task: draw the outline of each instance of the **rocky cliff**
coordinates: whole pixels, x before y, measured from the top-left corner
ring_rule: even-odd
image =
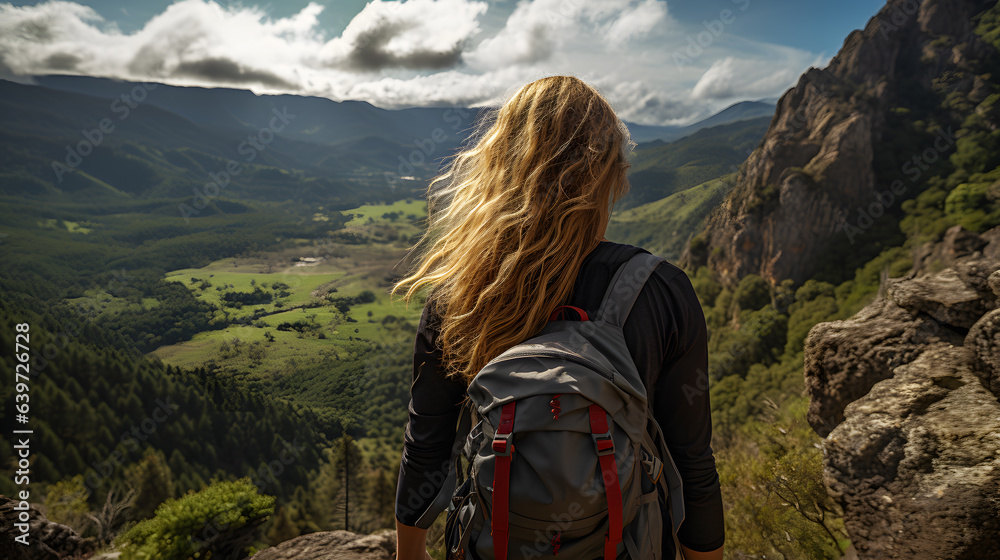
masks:
[[[0,558],[8,560],[51,560],[85,558],[90,556],[98,546],[93,538],[82,538],[71,527],[50,521],[38,510],[33,506],[28,505],[28,545],[17,544],[14,537],[24,534],[15,527],[23,510],[18,508],[19,501],[0,495],[0,519],[4,523],[0,529]]]
[[[943,242],[921,248],[910,277],[887,280],[879,298],[850,320],[816,324],[806,340],[806,386],[811,398],[810,423],[824,438],[825,484],[843,507],[847,529],[860,558],[895,559],[946,558],[950,559],[997,558],[1000,550],[1000,227],[977,236],[957,226],[948,231]]]
[[[905,113],[912,122],[923,118],[951,96],[959,95],[975,104],[988,97],[990,73],[983,65],[995,48],[975,32],[974,16],[996,2],[979,0],[890,0],[862,31],[853,31],[826,69],[809,69],[780,100],[765,138],[744,164],[734,189],[716,211],[710,215],[697,243],[691,243],[682,260],[689,266],[708,264],[729,287],[748,274],[757,274],[775,283],[788,278],[800,283],[812,277],[832,255],[848,255],[873,249],[879,240],[869,230],[882,213],[896,212],[902,199],[914,196],[919,188],[920,172],[910,176],[906,158],[922,155],[924,148],[935,149],[934,160],[945,160],[954,138],[927,138],[928,145],[900,147],[890,117]],[[919,161],[913,171],[926,169]]]

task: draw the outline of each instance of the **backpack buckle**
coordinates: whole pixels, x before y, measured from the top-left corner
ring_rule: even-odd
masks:
[[[594,441],[598,456],[610,455],[615,453],[615,446],[610,431],[604,434],[591,434]]]
[[[509,456],[512,450],[512,446],[509,441],[512,434],[496,434],[492,443],[492,449],[494,454],[499,457]]]

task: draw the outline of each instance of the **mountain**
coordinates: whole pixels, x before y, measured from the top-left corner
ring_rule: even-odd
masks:
[[[149,103],[129,103],[87,95],[0,80],[0,194],[36,199],[57,197],[82,203],[109,202],[135,199],[174,199],[170,212],[177,214],[176,204],[208,191],[213,204],[204,212],[217,212],[216,201],[232,200],[295,201],[348,208],[371,200],[400,198],[415,194],[418,188],[407,188],[408,182],[395,180],[401,168],[405,174],[425,178],[437,171],[432,157],[444,158],[457,143],[457,133],[434,135],[441,143],[420,144],[428,149],[418,150],[382,135],[325,143],[294,138],[305,134],[285,134],[296,125],[310,121],[280,105],[260,115],[267,123],[262,129],[200,123]],[[399,158],[409,159],[404,169]]]
[[[840,282],[882,251],[901,244],[905,237],[899,225],[907,209],[921,208],[920,217],[944,210],[939,220],[912,216],[905,224],[925,235],[938,236],[957,220],[977,220],[969,229],[981,229],[997,216],[996,199],[987,195],[993,180],[985,176],[1000,164],[1000,112],[996,68],[1000,67],[996,2],[977,0],[908,2],[892,0],[860,31],[852,32],[826,69],[809,69],[781,99],[763,141],[747,160],[731,193],[710,217],[685,261],[690,267],[708,263],[729,287],[751,273],[776,284],[787,278],[798,284],[815,277]]]
[[[335,144],[363,138],[374,134],[401,142],[430,139],[435,129],[441,129],[449,146],[457,145],[472,124],[478,110],[451,107],[386,110],[362,101],[336,102],[325,98],[290,95],[257,95],[247,90],[223,88],[184,87],[153,83],[147,84],[86,76],[46,75],[32,78],[39,86],[112,100],[137,93],[136,102],[166,110],[206,127],[233,130],[257,130],[268,127],[277,110],[294,116],[281,133],[285,138],[327,144]]]
[[[258,96],[244,90],[167,86],[71,76],[40,76],[34,86],[0,80],[0,146],[6,156],[0,158],[0,194],[37,199],[58,198],[86,203],[155,199],[173,200],[164,204],[161,211],[176,213],[178,205],[207,198],[209,205],[197,214],[230,212],[251,201],[282,201],[347,208],[375,200],[389,201],[419,195],[444,158],[457,149],[478,115],[478,110],[457,108],[383,110],[362,102],[335,102],[327,99],[290,96]],[[767,104],[742,103],[689,128],[643,127],[641,133],[668,136],[690,133],[689,137],[666,144],[661,140],[639,145],[632,175],[633,194],[624,202],[630,207],[649,202],[724,174],[745,158],[745,150],[761,136],[766,118],[741,120],[712,129],[700,127],[753,115]],[[235,173],[226,170],[235,161]]]
[[[708,327],[714,431],[724,443],[718,446],[720,478],[728,480],[727,527],[754,526],[727,532],[726,548],[737,554],[799,558],[852,556],[867,559],[936,558],[994,558],[998,547],[997,450],[1000,231],[1000,2],[977,0],[890,0],[863,29],[852,33],[826,69],[809,69],[781,99],[762,141],[741,167],[734,185],[688,243],[682,260],[703,303]],[[816,528],[815,540],[797,522]],[[759,468],[764,475],[741,475]]]
[[[451,146],[464,138],[470,130],[474,118],[483,109],[450,107],[430,108],[382,109],[362,101],[333,101],[325,98],[288,95],[258,95],[246,90],[226,88],[181,87],[162,84],[149,84],[153,86],[142,102],[170,111],[205,126],[235,129],[266,127],[273,109],[286,107],[291,114],[309,114],[308,120],[300,120],[283,132],[285,136],[301,140],[334,143],[363,138],[377,131],[379,135],[399,141],[424,140],[438,127],[450,136],[446,142]],[[627,123],[634,142],[641,143],[656,140],[673,141],[705,128],[773,114],[775,104],[766,100],[739,102],[701,121],[685,126],[662,126]],[[44,87],[89,95],[110,100],[119,98],[144,84],[96,77],[64,75],[43,75],[32,77],[34,82]]]
[[[652,202],[735,171],[761,139],[770,121],[770,117],[759,117],[703,129],[673,142],[654,141],[636,146],[629,171],[630,192],[620,207],[624,209]]]
[[[682,134],[686,136],[701,129],[764,117],[773,118],[776,105],[772,102],[762,101],[745,101],[734,104],[711,116],[694,124],[682,128]]]
[[[652,142],[658,140],[669,142],[683,138],[706,128],[764,117],[773,117],[775,104],[766,100],[738,102],[707,118],[687,126],[651,126],[628,123],[628,127],[633,140],[638,143]]]

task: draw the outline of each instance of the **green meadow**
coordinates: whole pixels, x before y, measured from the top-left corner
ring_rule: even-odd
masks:
[[[213,313],[209,323],[220,327],[201,330],[188,339],[154,349],[151,354],[170,366],[190,369],[203,367],[214,376],[235,377],[270,394],[313,408],[330,426],[361,424],[355,407],[345,406],[345,396],[358,392],[363,383],[371,383],[372,363],[392,362],[392,367],[374,368],[405,380],[405,364],[412,349],[412,333],[423,307],[416,301],[408,307],[399,295],[392,304],[389,293],[393,280],[403,271],[393,271],[410,248],[400,238],[419,231],[415,222],[426,216],[426,205],[421,201],[366,205],[342,213],[356,223],[345,225],[344,230],[368,241],[364,244],[328,239],[319,245],[293,238],[271,251],[215,260],[202,267],[171,270],[164,275],[165,281],[181,286]],[[371,242],[378,232],[388,235],[383,242]],[[111,301],[104,305],[127,305]],[[132,303],[132,312],[141,310]]]

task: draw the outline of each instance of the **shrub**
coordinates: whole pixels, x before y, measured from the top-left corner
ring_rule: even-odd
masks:
[[[741,279],[734,293],[734,305],[738,306],[740,310],[759,310],[770,302],[770,287],[767,281],[759,276],[755,275],[749,275]]]
[[[274,511],[274,500],[272,496],[261,495],[248,478],[230,482],[217,482],[196,493],[190,493],[180,498],[166,501],[157,508],[155,517],[141,522],[117,539],[117,544],[123,547],[122,560],[142,559],[179,560],[194,557],[224,560],[237,560],[247,556],[249,547],[257,540],[260,526]]]

